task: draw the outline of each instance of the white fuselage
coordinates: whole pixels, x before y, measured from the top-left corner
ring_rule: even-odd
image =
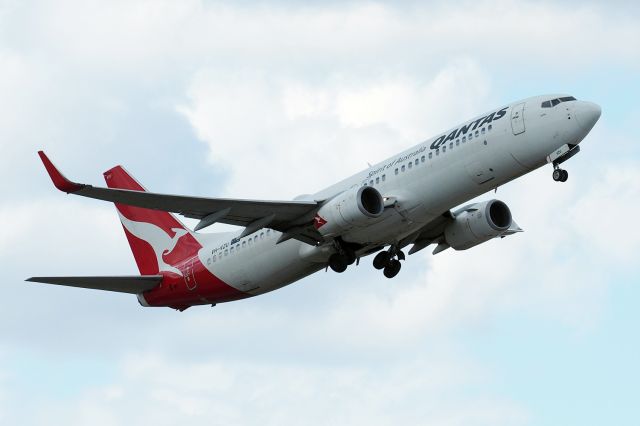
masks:
[[[541,106],[544,101],[567,95],[549,95],[530,98],[490,111],[379,163],[309,197],[315,200],[327,200],[351,188],[366,185],[374,187],[386,198],[396,202],[378,218],[361,227],[356,227],[341,236],[343,240],[369,246],[382,246],[396,243],[452,208],[523,175],[547,163],[547,156],[562,146],[579,144],[595,123],[593,104],[581,101],[566,101],[545,109]],[[330,244],[315,247],[292,239],[276,245],[281,233],[273,230],[264,229],[238,240],[241,232],[218,234],[198,234],[203,247],[199,254],[200,259],[210,272],[240,291],[254,295],[271,291],[291,283],[324,268],[335,248]]]

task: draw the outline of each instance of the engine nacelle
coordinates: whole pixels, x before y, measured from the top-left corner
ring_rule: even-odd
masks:
[[[503,202],[495,199],[469,206],[462,212],[457,215],[452,223],[445,228],[444,233],[446,243],[456,250],[465,250],[494,238],[502,234],[509,229],[512,223],[512,217],[509,207]]]
[[[363,186],[345,191],[332,199],[319,209],[316,219],[316,227],[322,236],[334,236],[353,228],[363,226],[375,219],[381,216],[384,210],[384,203],[383,198],[379,192],[374,188],[369,186]]]

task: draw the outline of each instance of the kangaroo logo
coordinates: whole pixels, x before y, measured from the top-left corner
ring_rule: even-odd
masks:
[[[155,254],[159,271],[171,272],[183,277],[183,273],[177,268],[165,262],[164,257],[169,256],[174,250],[179,241],[184,236],[189,232],[181,228],[170,228],[176,234],[172,237],[159,227],[153,224],[145,222],[139,222],[130,220],[124,216],[118,211],[121,221],[126,230],[137,238],[147,242],[152,248]]]

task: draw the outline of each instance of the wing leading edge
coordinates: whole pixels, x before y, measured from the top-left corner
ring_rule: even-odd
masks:
[[[91,198],[151,209],[176,213],[189,218],[201,219],[195,230],[199,230],[216,222],[246,227],[245,235],[264,227],[268,227],[280,231],[304,242],[315,245],[323,241],[322,236],[310,225],[319,206],[317,201],[275,201],[211,198],[164,194],[131,190],[99,187],[70,181],[56,168],[43,151],[37,152],[56,188],[64,192]]]

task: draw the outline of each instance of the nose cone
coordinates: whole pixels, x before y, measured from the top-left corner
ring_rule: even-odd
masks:
[[[576,119],[578,123],[585,132],[590,131],[601,116],[601,110],[600,106],[594,103],[590,102],[582,101],[577,101],[574,110],[574,114]]]

